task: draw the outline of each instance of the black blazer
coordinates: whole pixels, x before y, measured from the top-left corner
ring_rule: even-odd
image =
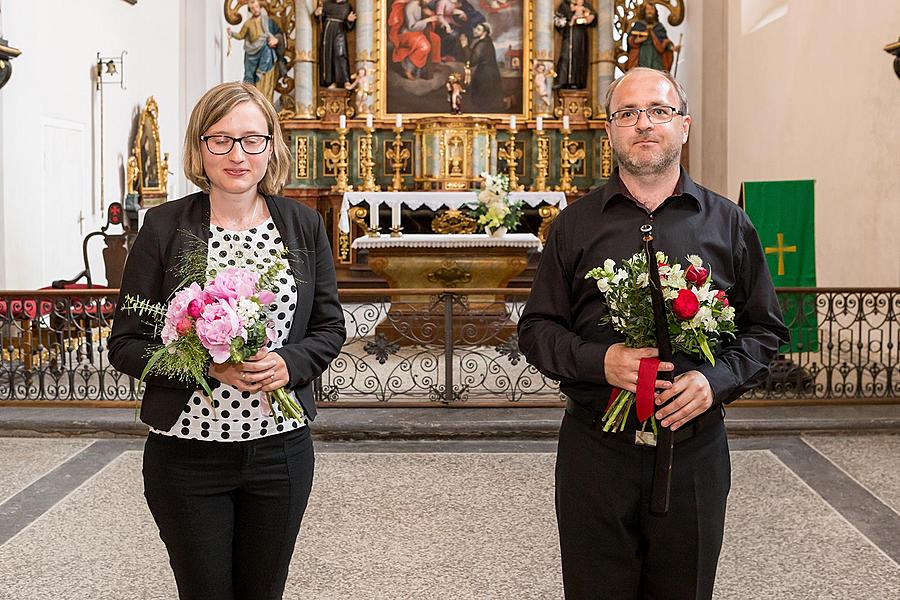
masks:
[[[285,360],[290,376],[289,389],[295,392],[309,419],[315,419],[316,411],[311,384],[339,353],[346,336],[342,309],[339,301],[331,249],[321,216],[315,211],[294,201],[280,197],[266,197],[267,206],[280,235],[293,256],[289,261],[298,292],[298,299],[287,341],[283,347],[275,351]],[[108,345],[110,364],[118,370],[134,377],[140,376],[147,362],[147,348],[161,341],[136,313],[120,311],[125,295],[132,295],[154,302],[166,302],[180,282],[177,267],[178,256],[191,245],[185,230],[206,241],[210,236],[210,202],[207,193],[199,192],[149,210],[126,261],[118,305]],[[148,375],[141,410],[141,420],[156,429],[167,430],[173,426],[196,388],[196,384],[158,375]]]

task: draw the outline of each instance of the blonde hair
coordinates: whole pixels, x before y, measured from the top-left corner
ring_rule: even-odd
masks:
[[[257,187],[259,192],[268,195],[281,193],[289,174],[291,158],[290,151],[286,143],[273,106],[254,86],[241,82],[230,82],[221,84],[207,91],[196,104],[191,114],[184,141],[183,165],[185,174],[189,180],[206,192],[210,192],[210,182],[203,168],[200,136],[214,124],[220,120],[240,103],[250,101],[255,103],[261,110],[266,120],[268,132],[272,137],[271,142],[272,150],[265,175]]]

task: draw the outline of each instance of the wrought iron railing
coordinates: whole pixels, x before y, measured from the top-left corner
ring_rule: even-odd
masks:
[[[515,326],[529,291],[516,289],[398,289],[341,290],[349,336],[341,352],[315,385],[318,401],[325,405],[355,406],[492,405],[557,406],[560,402],[558,386],[527,363],[518,348]],[[793,339],[774,363],[772,377],[745,397],[765,401],[845,401],[849,399],[900,399],[900,289],[791,288],[778,290]],[[110,367],[105,353],[118,290],[49,290],[36,292],[0,292],[0,402],[9,405],[33,401],[123,405],[140,398],[136,381]]]

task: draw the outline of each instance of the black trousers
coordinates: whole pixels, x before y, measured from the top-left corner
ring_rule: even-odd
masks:
[[[602,432],[600,423],[596,427],[567,413],[561,425],[556,468],[556,508],[559,531],[565,596],[567,600],[631,599],[686,600],[711,598],[723,536],[726,501],[730,486],[731,467],[724,421],[716,419],[675,446],[669,514],[663,518],[650,515],[649,505],[655,454],[655,447],[640,446]]]
[[[218,442],[182,439],[150,433],[145,445],[143,468],[145,496],[168,552],[181,600],[269,600],[282,598],[290,561],[312,485],[314,466],[314,454],[309,428],[303,428],[261,439],[238,442]]]

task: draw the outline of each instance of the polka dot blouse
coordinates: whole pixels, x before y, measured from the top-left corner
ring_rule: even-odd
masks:
[[[198,390],[191,397],[175,425],[168,431],[152,430],[157,433],[184,438],[214,441],[242,441],[264,437],[305,426],[307,421],[283,417],[277,406],[269,403],[264,392],[242,392],[230,385],[210,379],[213,390],[214,416],[208,399]],[[212,271],[234,266],[266,269],[283,248],[283,243],[273,221],[269,219],[256,227],[245,231],[231,231],[212,225],[208,248],[208,270]],[[297,300],[296,282],[288,270],[284,268],[277,276],[274,290],[277,299],[269,308],[269,315],[275,325],[277,340],[269,345],[269,351],[282,346],[287,339]]]

